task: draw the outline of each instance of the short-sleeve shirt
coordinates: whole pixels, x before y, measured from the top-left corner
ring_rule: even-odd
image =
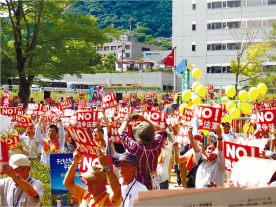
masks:
[[[96,203],[95,207],[106,206],[120,206],[120,205],[122,201],[122,196],[121,198],[118,202],[114,203],[112,201],[110,197],[110,194],[106,192],[106,190],[104,191],[100,194],[90,200],[89,199],[85,199],[89,193],[88,190],[88,189],[82,187],[77,184],[76,183],[74,190],[73,197],[77,198],[79,203],[79,207],[83,207],[92,206],[92,204]],[[87,203],[88,202],[90,203]]]
[[[17,202],[17,206],[39,206],[39,202],[42,198],[44,191],[44,187],[41,181],[37,180],[33,178],[29,175],[29,176],[26,180],[27,182],[31,184],[34,189],[37,193],[39,197],[38,198],[29,196],[14,182],[12,178],[8,177],[0,180],[0,194],[2,198],[2,205],[0,206],[15,206]]]

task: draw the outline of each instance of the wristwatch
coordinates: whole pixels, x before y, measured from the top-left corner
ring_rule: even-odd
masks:
[[[108,165],[104,168],[104,170],[102,171],[107,172],[111,171],[111,167],[112,166]]]
[[[15,182],[21,177],[19,176],[21,175],[17,174],[14,179],[14,183]]]

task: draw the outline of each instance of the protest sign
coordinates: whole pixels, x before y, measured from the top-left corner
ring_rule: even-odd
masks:
[[[159,112],[143,111],[142,113],[145,117],[145,118],[153,121],[157,123],[161,128],[165,130],[166,126],[166,122],[167,114],[165,113]]]
[[[12,150],[13,146],[20,142],[20,138],[19,135],[12,135],[14,136],[9,136],[6,141],[7,143],[8,150]]]
[[[129,102],[129,98],[124,98],[122,99],[127,105]]]
[[[176,118],[169,115],[168,116],[166,120],[167,127],[168,126],[172,126],[180,124],[179,123],[179,118],[178,117]]]
[[[5,108],[0,108],[0,114],[7,116],[12,118],[12,120],[15,120],[18,113],[18,108],[16,107],[3,107]]]
[[[157,98],[157,92],[151,92],[150,94],[151,98]]]
[[[120,127],[114,126],[110,126],[110,137],[109,141],[113,143],[123,143],[123,142],[120,138],[120,133],[119,135],[118,131]],[[131,131],[130,126],[127,126],[126,130],[128,134],[129,137],[131,137]]]
[[[169,101],[164,101],[163,106],[164,107],[167,105],[174,103]]]
[[[10,94],[9,91],[3,90],[2,93],[2,106],[9,107],[10,106],[9,102],[9,98]]]
[[[150,94],[144,94],[144,99],[145,101],[150,100],[151,100],[151,98]]]
[[[221,95],[225,95],[225,89],[222,89],[220,92],[220,89],[218,89],[218,93],[221,93]]]
[[[128,114],[132,114],[132,112],[136,109],[132,107],[118,107],[118,116],[121,121],[123,121],[123,120],[126,116]]]
[[[33,123],[31,118],[27,116],[20,116],[20,115],[16,117],[15,123],[14,127],[29,127],[33,126]]]
[[[259,108],[258,104],[253,104],[251,105],[252,107],[252,111],[256,111],[260,109]]]
[[[217,108],[218,108],[222,109],[222,117],[226,116],[225,115],[225,111],[226,109],[225,104],[216,104],[212,107]]]
[[[176,140],[179,144],[190,144],[190,141],[188,135],[188,130],[189,126],[185,125],[181,126],[179,126],[178,129],[177,133]]]
[[[273,108],[273,106],[271,102],[264,102],[263,105],[265,108],[266,109],[268,110]]]
[[[84,153],[85,154],[97,154],[97,151],[101,149],[97,146],[92,137],[89,130],[87,128],[83,128],[69,127],[67,130],[71,137],[76,143],[77,147],[79,147],[80,152]]]
[[[194,115],[194,111],[189,109],[187,109],[185,108],[183,112],[183,114],[182,119],[189,122],[190,121],[193,119]]]
[[[81,160],[80,167],[80,174],[85,173],[88,169],[89,168],[95,165],[100,165],[99,160],[97,155],[83,155]],[[113,171],[113,168],[112,157],[108,157],[108,159],[109,163],[112,168]]]
[[[235,138],[237,139],[234,139],[233,143],[249,146],[259,147],[259,152],[261,152],[265,147],[265,146],[269,140],[270,139],[252,139],[238,136],[238,137]]]
[[[112,92],[110,93],[109,93],[102,97],[102,107],[109,108],[110,108],[114,107],[118,105],[115,95],[115,94],[116,93]]]
[[[206,90],[206,91],[210,92],[214,92],[214,86],[212,85],[207,85],[209,86],[205,85],[204,86]]]
[[[62,111],[67,108],[71,108],[72,106],[71,100],[69,98],[68,100],[62,101],[60,103],[60,108]]]
[[[63,181],[67,172],[69,168],[73,162],[73,153],[67,153],[65,154],[60,153],[56,154],[50,154],[50,168],[51,188],[51,193],[52,195],[56,195],[69,194],[69,192],[65,187],[63,184]],[[87,187],[86,186],[85,184],[81,182],[81,178],[79,177],[80,173],[79,171],[80,167],[80,165],[79,164],[76,170],[74,182],[79,185],[83,187]]]
[[[231,179],[235,187],[258,187],[265,186],[269,185],[270,181],[276,170],[276,161],[274,160],[260,158],[248,157],[244,156],[236,163],[232,170],[231,175]]]
[[[137,93],[130,93],[130,98],[137,98]]]
[[[39,115],[40,112],[44,112],[44,105],[42,104],[33,103],[29,103],[27,109],[26,114],[29,115]]]
[[[151,109],[151,111],[158,112],[160,112],[160,107],[158,106],[153,106]]]
[[[214,131],[218,130],[221,121],[222,109],[205,106],[199,106],[199,105],[195,107],[194,112],[194,118],[197,119],[198,123],[198,129],[204,129],[212,131]]]
[[[239,159],[244,156],[253,157],[259,157],[259,151],[258,147],[254,147],[243,145],[233,143],[224,141],[224,155],[225,165],[225,169],[231,171],[234,166]]]
[[[8,150],[7,143],[6,141],[0,141],[0,172],[1,172],[0,174],[3,174],[2,169],[2,164],[8,164],[9,160]]]
[[[260,111],[256,111],[256,124],[258,129],[263,132],[272,132],[275,128],[276,124],[275,123],[276,110],[264,110]]]
[[[66,109],[64,110],[64,114],[65,118],[67,115],[69,117],[75,115],[75,111],[71,109]]]
[[[98,112],[94,111],[78,111],[76,114],[76,118],[77,122],[79,122],[80,123],[82,127],[87,128],[95,128],[98,120]]]
[[[147,104],[139,104],[139,108],[143,111],[143,110],[147,110]]]

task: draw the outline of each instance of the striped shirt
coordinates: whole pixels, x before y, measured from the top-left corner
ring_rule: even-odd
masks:
[[[31,184],[36,191],[39,196],[39,198],[31,197],[29,196],[15,183],[11,177],[5,178],[0,180],[0,193],[2,200],[2,205],[0,206],[15,206],[19,207],[26,206],[39,206],[39,202],[42,198],[44,191],[44,187],[41,181],[37,180],[33,178],[29,175],[29,176],[26,180],[27,182]]]
[[[147,189],[151,190],[152,189],[151,184],[150,173],[156,171],[158,162],[158,158],[162,148],[162,143],[164,136],[164,132],[162,131],[156,131],[154,137],[155,135],[155,141],[153,144],[145,145],[141,144],[129,137],[126,131],[123,131],[120,136],[121,140],[122,140],[125,147],[128,151],[134,154],[138,157],[138,166],[140,170],[137,171],[137,180],[147,187]]]

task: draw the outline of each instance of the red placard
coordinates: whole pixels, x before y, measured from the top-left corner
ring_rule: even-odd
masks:
[[[167,127],[168,126],[178,125],[179,123],[179,118],[177,117],[178,118],[173,117],[172,118],[169,114],[166,120]]]
[[[113,143],[123,143],[123,142],[120,138],[120,133],[119,135],[118,131],[120,127],[115,126],[111,126],[110,129],[110,137],[109,141]],[[131,133],[130,126],[127,126],[126,130],[128,134],[129,137],[131,137]]]
[[[81,160],[80,167],[80,174],[85,173],[88,169],[89,168],[95,165],[100,165],[98,158],[98,156],[96,155],[83,155]],[[112,170],[113,168],[112,157],[108,157],[108,160],[111,167],[112,165]]]
[[[144,94],[144,100],[151,100],[151,95],[149,94]]]
[[[13,135],[15,136],[8,137],[7,141],[6,139],[8,150],[12,150],[13,146],[18,143],[20,142],[20,138],[19,135]]]
[[[70,136],[74,141],[75,141],[76,145],[79,149],[81,153],[92,155],[94,154],[96,155],[99,153],[97,153],[100,149],[101,148],[97,146],[92,137],[89,130],[85,128],[82,128],[70,127],[67,129]]]
[[[259,152],[261,152],[265,147],[265,146],[269,140],[268,138],[260,139],[252,139],[243,137],[239,137],[239,136],[232,142],[234,143],[243,145],[248,146],[260,147],[259,148]]]
[[[23,109],[24,105],[24,103],[19,103],[18,102],[17,107]]]
[[[85,95],[85,93],[79,93],[79,97],[84,97]]]
[[[2,106],[10,107],[8,106],[10,106],[9,101],[9,97],[10,95],[9,91],[3,90],[2,93]]]
[[[72,106],[71,100],[69,98],[68,100],[62,101],[60,103],[60,107],[62,111],[67,108],[71,108]]]
[[[18,113],[18,108],[16,107],[3,107],[5,108],[0,108],[0,114],[7,116],[12,118],[12,120],[15,120]]]
[[[224,142],[224,150],[225,168],[226,170],[231,171],[234,166],[239,159],[244,156],[253,157],[259,157],[259,148],[257,147],[250,146],[237,144],[225,141]]]
[[[185,125],[184,126],[180,126],[179,125],[177,134],[176,139],[179,144],[190,144],[190,141],[188,135],[188,130],[189,126]]]
[[[225,111],[226,109],[225,104],[216,104],[212,107],[217,108],[218,108],[222,109],[222,117],[226,116],[225,115]]]
[[[174,93],[170,93],[169,96],[170,98],[174,98],[175,97]]]
[[[136,109],[132,107],[118,107],[118,116],[121,121],[125,118],[127,114],[130,114]]]
[[[225,89],[222,89],[221,91],[221,95],[225,95]],[[220,93],[220,89],[218,89],[218,93]]]
[[[33,123],[31,118],[30,117],[22,116],[18,115],[20,116],[16,116],[16,118],[14,127],[29,127],[33,126]]]
[[[166,124],[167,114],[165,113],[159,112],[143,111],[142,113],[145,117],[146,118],[151,120],[155,122],[160,125],[161,128],[165,130],[166,126]]]
[[[174,103],[169,101],[164,101],[163,106],[164,107],[167,105]]]
[[[51,98],[46,98],[46,102],[49,103],[50,103],[54,100]]]
[[[276,98],[274,98],[273,101],[274,104],[276,104]]]
[[[182,119],[186,121],[191,121],[193,119],[194,115],[194,111],[189,109],[184,108],[186,109],[183,110],[183,114]]]
[[[257,128],[263,132],[272,132],[275,128],[276,125],[275,124],[276,110],[264,110],[260,111],[256,111],[256,122]]]
[[[157,97],[157,92],[151,92],[150,94],[151,98],[153,98]]]
[[[147,110],[147,104],[139,104],[139,108],[143,111],[143,110]]]
[[[159,106],[155,106],[154,108],[154,105],[151,109],[151,111],[158,112],[160,112],[160,107]]]
[[[0,174],[3,174],[2,169],[1,170],[2,166],[1,165],[4,164],[8,164],[9,162],[9,158],[8,151],[7,142],[5,141],[0,141],[0,149],[1,147],[0,152],[0,173],[1,172]]]
[[[264,102],[263,105],[265,108],[265,109],[269,109],[268,110],[273,108],[273,107],[272,103],[268,102]]]
[[[102,97],[102,106],[106,108],[110,108],[114,107],[118,105],[115,95],[116,94],[112,91],[113,92],[109,93]]]
[[[194,110],[194,118],[196,118],[198,122],[198,129],[204,129],[212,131],[216,131],[219,127],[220,126],[222,110],[218,108],[216,108],[205,106],[196,106]]]
[[[26,114],[31,115],[39,115],[40,112],[44,111],[44,105],[42,104],[33,103],[29,103],[27,109]]]
[[[137,93],[130,93],[130,98],[137,98]]]
[[[214,92],[214,86],[212,85],[208,85],[208,92]],[[207,92],[207,85],[204,85],[204,86]]]
[[[123,100],[125,103],[129,103],[129,98],[123,98]]]
[[[189,90],[192,92],[194,92],[192,88],[192,85],[189,85]]]
[[[85,111],[79,111],[76,113],[76,117],[77,123],[78,121],[81,126],[81,127],[86,128],[95,128],[98,120],[98,112],[94,111],[90,112],[92,111],[83,112]]]
[[[245,156],[240,158],[240,159],[235,165],[232,170],[231,175],[231,179],[233,183],[234,186],[239,187],[257,187],[266,186],[270,184],[270,181],[276,170],[276,161],[274,160],[260,158],[250,157],[245,157]]]

